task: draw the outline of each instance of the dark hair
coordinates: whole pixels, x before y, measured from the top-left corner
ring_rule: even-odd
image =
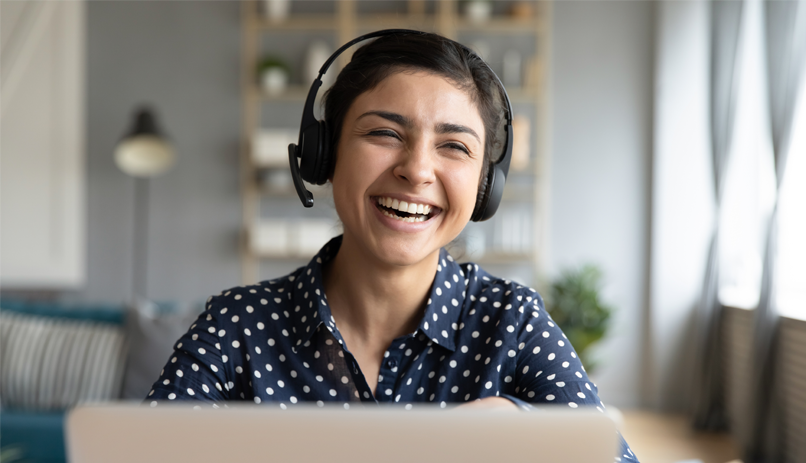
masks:
[[[451,40],[433,33],[402,33],[377,38],[357,50],[350,61],[339,74],[334,84],[324,95],[325,119],[328,127],[334,160],[331,164],[331,175],[335,160],[344,118],[351,105],[358,96],[373,89],[382,81],[395,72],[416,71],[421,70],[444,77],[470,96],[472,102],[477,105],[485,128],[484,160],[480,181],[486,178],[490,164],[498,159],[501,150],[498,133],[505,111],[501,89],[493,72],[476,53]]]

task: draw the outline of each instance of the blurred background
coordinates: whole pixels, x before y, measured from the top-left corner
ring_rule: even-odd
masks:
[[[338,46],[363,33],[385,28],[411,28],[438,32],[474,48],[505,82],[515,111],[513,165],[501,208],[491,221],[469,225],[450,248],[456,258],[478,262],[490,272],[537,288],[584,358],[605,402],[622,411],[622,431],[641,461],[806,461],[806,118],[803,65],[806,55],[806,3],[795,1],[736,0],[731,2],[398,0],[130,1],[1,2],[0,232],[2,461],[25,456],[30,461],[63,461],[62,412],[78,402],[144,398],[177,339],[194,320],[207,297],[226,288],[284,275],[305,263],[330,238],[340,233],[328,188],[311,186],[316,202],[312,211],[300,206],[288,172],[287,144],[297,140],[303,101],[319,67]],[[326,88],[350,56],[349,50],[324,78]]]

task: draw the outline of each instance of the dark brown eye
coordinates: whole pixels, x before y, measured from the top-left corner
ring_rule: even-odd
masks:
[[[447,147],[454,150],[460,151],[466,154],[470,154],[466,147],[460,144],[454,143],[450,143],[445,145]]]
[[[386,137],[391,137],[399,140],[400,138],[398,134],[393,131],[389,130],[375,130],[377,131],[372,131],[367,135],[371,136]]]

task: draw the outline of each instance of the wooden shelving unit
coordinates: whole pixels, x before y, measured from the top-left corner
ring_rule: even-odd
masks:
[[[546,178],[548,145],[546,126],[547,106],[545,70],[549,60],[550,2],[534,2],[535,14],[524,19],[497,14],[481,24],[470,22],[459,11],[459,3],[454,0],[409,0],[405,2],[386,2],[387,5],[405,5],[404,10],[391,12],[365,12],[366,5],[377,11],[378,5],[354,0],[333,0],[328,13],[292,12],[289,18],[279,22],[267,19],[260,11],[260,1],[244,0],[242,4],[243,32],[241,66],[242,98],[241,186],[243,215],[241,244],[242,280],[245,285],[258,281],[261,262],[306,262],[311,256],[259,252],[250,247],[250,233],[262,219],[261,204],[268,200],[298,202],[293,189],[280,192],[268,189],[259,182],[261,170],[267,168],[254,163],[251,153],[251,145],[258,130],[264,129],[264,111],[270,112],[273,106],[298,103],[301,108],[308,91],[308,84],[298,79],[279,95],[270,95],[259,89],[256,68],[266,49],[266,37],[307,34],[331,37],[334,44],[338,46],[363,33],[386,28],[406,28],[430,31],[461,41],[465,35],[499,37],[532,37],[534,53],[523,60],[523,86],[507,89],[517,115],[524,106],[531,115],[531,154],[526,170],[510,173],[511,177],[520,177],[520,181],[508,183],[502,208],[507,204],[528,204],[532,226],[532,247],[522,252],[512,252],[491,248],[481,256],[470,256],[481,265],[529,265],[534,271],[535,278],[541,273],[543,264],[539,251],[545,243],[548,187]],[[353,49],[345,52],[333,68],[337,72],[350,59]],[[328,190],[319,188],[314,194],[318,201],[328,198]],[[287,169],[281,162],[268,168]],[[504,4],[513,2],[495,2],[498,9]],[[485,226],[481,224],[472,224],[468,228]],[[499,219],[500,213],[490,221]],[[271,219],[284,219],[279,215]]]

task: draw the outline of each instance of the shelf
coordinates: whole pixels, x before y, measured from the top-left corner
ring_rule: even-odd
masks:
[[[269,95],[258,82],[256,69],[261,54],[272,48],[282,52],[290,41],[301,43],[309,39],[309,34],[340,44],[369,31],[397,28],[430,31],[449,37],[471,41],[486,34],[499,41],[521,36],[518,43],[534,41],[533,51],[524,56],[522,66],[524,87],[507,89],[515,110],[526,111],[531,120],[530,137],[537,141],[545,139],[544,122],[547,118],[545,101],[546,69],[549,46],[550,4],[532,4],[533,15],[521,18],[504,14],[502,8],[495,7],[497,14],[480,23],[468,20],[457,0],[442,0],[428,4],[421,0],[407,0],[407,12],[388,13],[399,8],[390,4],[365,6],[354,0],[336,2],[326,9],[304,8],[282,21],[274,21],[261,14],[257,1],[245,1],[243,11],[242,69],[243,139],[241,154],[242,226],[244,231],[241,242],[242,278],[246,285],[257,280],[261,264],[274,262],[285,265],[307,263],[314,254],[307,245],[319,242],[336,232],[328,219],[303,219],[300,214],[286,212],[290,202],[298,202],[287,164],[287,156],[268,157],[269,164],[257,164],[252,152],[258,130],[281,130],[285,125],[284,117],[262,118],[266,113],[296,105],[301,107],[309,91],[309,84],[296,81],[279,94]],[[528,217],[544,217],[545,195],[539,194],[547,187],[540,171],[544,168],[544,149],[541,143],[530,142],[530,160],[522,171],[510,171],[510,182],[502,195],[506,205],[501,209],[513,214],[528,213]],[[520,224],[534,232],[532,240],[521,243],[531,248],[522,252],[503,252],[502,249],[521,249],[488,246],[482,255],[463,253],[463,246],[457,246],[454,256],[486,266],[528,266],[540,273],[542,254],[544,221],[525,222]],[[319,204],[332,205],[333,197],[331,187],[305,184]],[[488,224],[486,236],[495,238],[501,224]],[[338,60],[334,70],[345,64],[354,50],[350,50]],[[305,56],[288,56],[293,62]],[[271,152],[277,151],[278,146],[271,146]]]
[[[299,85],[291,85],[285,89],[282,93],[275,95],[271,95],[263,91],[256,86],[250,90],[250,98],[257,99],[264,102],[301,102],[306,99],[310,87]],[[507,93],[512,103],[535,103],[538,99],[539,91],[534,88],[525,87],[507,89]]]
[[[275,101],[288,102],[301,102],[306,99],[310,87],[299,85],[289,85],[282,93],[275,95],[269,94],[256,86],[250,90],[250,98],[257,99],[267,102]]]
[[[336,33],[339,29],[338,24],[334,19],[334,15],[299,15],[277,22],[272,21],[261,17],[257,19],[255,23],[258,29],[264,32],[312,31],[310,30],[330,31]]]
[[[435,30],[438,23],[436,17],[432,15],[418,16],[391,14],[377,14],[373,15],[363,15],[358,17],[357,22],[357,28],[359,33],[363,33],[367,30],[396,29],[408,29],[421,30],[430,32]]]
[[[542,24],[537,17],[520,19],[521,18],[495,17],[484,22],[478,23],[472,22],[466,19],[459,19],[455,25],[457,32],[466,33],[506,33],[521,34],[526,32],[541,33]]]
[[[459,252],[450,252],[459,262],[472,262],[481,266],[490,265],[534,264],[534,255],[531,253],[509,253],[492,251],[486,252],[480,256],[474,256],[463,254],[460,249]]]

